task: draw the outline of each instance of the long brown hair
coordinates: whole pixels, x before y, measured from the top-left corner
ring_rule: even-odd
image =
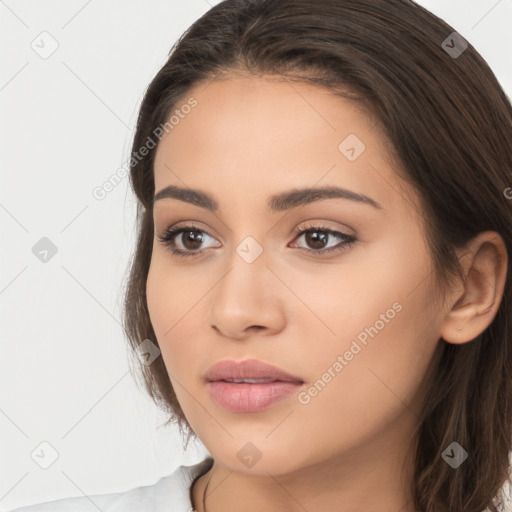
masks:
[[[362,104],[380,123],[399,164],[396,169],[419,192],[428,241],[440,289],[448,287],[453,276],[461,276],[456,250],[482,231],[493,230],[503,236],[508,254],[512,253],[512,105],[485,60],[451,26],[411,0],[226,0],[213,7],[187,30],[172,48],[168,60],[150,83],[141,105],[132,148],[135,153],[164,125],[191,88],[230,71],[269,75],[316,84]],[[508,480],[512,422],[511,272],[509,264],[504,295],[493,323],[473,341],[459,345],[442,342],[441,352],[433,363],[418,431],[412,494],[417,511],[498,512],[500,489]],[[145,290],[153,243],[154,154],[153,150],[143,159],[132,159],[130,181],[138,200],[137,220],[138,240],[127,281],[124,315],[125,331],[133,352],[146,338],[158,345],[149,317]],[[136,364],[150,397],[190,436],[194,434],[178,402],[161,356],[150,365]],[[455,440],[469,453],[469,458],[455,470],[440,455]]]

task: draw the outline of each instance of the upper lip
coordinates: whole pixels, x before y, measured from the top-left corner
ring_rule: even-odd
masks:
[[[277,367],[254,359],[247,359],[241,361],[227,360],[221,361],[210,368],[205,374],[205,378],[207,382],[234,379],[270,379],[278,381],[303,383],[303,380],[296,376],[292,375]]]

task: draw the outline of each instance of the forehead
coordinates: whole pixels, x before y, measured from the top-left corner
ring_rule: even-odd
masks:
[[[335,95],[331,91],[311,84],[264,77],[233,77],[203,84],[190,90],[174,108],[175,118],[172,128],[164,134],[157,148],[154,168],[156,192],[170,184],[213,190],[228,186],[243,191],[246,197],[261,194],[266,197],[278,191],[292,187],[310,187],[316,184],[341,186],[370,195],[385,207],[396,202],[396,195],[403,197],[403,186],[390,161],[389,144],[376,122],[365,114],[358,103]],[[182,108],[188,104],[195,104],[194,108]]]

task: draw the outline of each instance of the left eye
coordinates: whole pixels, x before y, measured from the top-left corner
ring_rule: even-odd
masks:
[[[295,239],[297,240],[303,236],[307,244],[313,247],[313,249],[305,248],[306,251],[321,254],[329,253],[338,251],[342,251],[352,246],[356,239],[354,236],[330,229],[331,228],[317,227],[314,226],[297,230]],[[336,238],[342,241],[332,246],[328,245],[328,238]]]
[[[294,240],[297,240],[304,236],[304,241],[313,248],[304,247],[303,249],[311,253],[320,254],[342,251],[352,246],[356,239],[354,236],[327,228],[311,226],[306,228],[296,230]],[[215,239],[205,231],[194,226],[178,226],[167,229],[163,235],[157,239],[168,248],[172,254],[178,256],[196,256],[205,251],[200,248],[207,237]],[[329,246],[328,241],[329,238],[336,238],[341,241],[333,246]]]

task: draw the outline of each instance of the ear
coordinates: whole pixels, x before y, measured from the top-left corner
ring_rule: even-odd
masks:
[[[459,259],[464,273],[464,281],[452,295],[451,308],[447,313],[442,324],[441,336],[447,343],[460,344],[473,340],[491,324],[499,308],[503,294],[506,280],[508,259],[506,247],[502,237],[496,232],[486,231],[480,233],[465,246]]]

